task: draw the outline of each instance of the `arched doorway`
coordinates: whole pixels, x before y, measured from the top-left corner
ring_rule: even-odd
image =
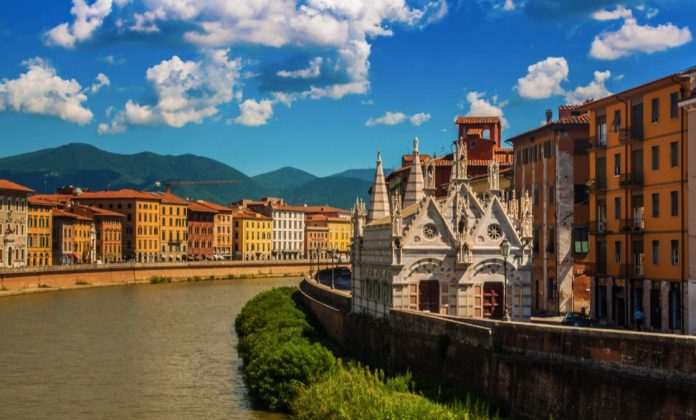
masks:
[[[440,288],[438,280],[421,280],[419,283],[419,310],[434,313],[440,313]]]
[[[484,294],[483,299],[483,314],[484,318],[502,318],[503,314],[503,283],[499,282],[484,282],[483,289]]]

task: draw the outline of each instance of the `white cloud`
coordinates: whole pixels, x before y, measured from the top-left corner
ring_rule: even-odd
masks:
[[[232,122],[240,125],[251,126],[253,127],[267,124],[268,120],[273,116],[273,101],[267,99],[259,101],[251,99],[247,99],[239,105],[239,107],[241,114],[233,120],[228,120],[229,124]]]
[[[385,125],[396,125],[401,123],[409,117],[407,115],[401,112],[387,112],[384,116],[376,118],[371,118],[366,122],[366,126]]]
[[[569,69],[567,61],[564,57],[550,57],[529,66],[527,75],[519,79],[515,88],[522,98],[539,99],[551,97],[552,95],[563,94],[564,90],[560,85],[562,81],[567,80]]]
[[[505,0],[505,2],[503,6],[503,10],[507,11],[511,11],[516,9],[516,6],[513,0]]]
[[[288,78],[298,78],[303,79],[316,78],[320,76],[321,70],[321,66],[323,61],[322,57],[316,57],[309,62],[309,67],[307,68],[292,71],[282,70],[278,71],[277,74],[279,77]]]
[[[428,113],[419,113],[412,115],[409,119],[410,123],[415,126],[419,126],[428,121],[431,119],[431,115]]]
[[[602,72],[598,71],[594,71],[594,80],[585,86],[579,86],[573,91],[566,92],[565,97],[566,104],[576,104],[581,103],[587,99],[599,99],[610,95],[612,93],[606,88],[605,83],[611,76],[611,72],[607,70]]]
[[[692,36],[688,27],[680,28],[670,23],[654,26],[637,24],[636,18],[627,17],[619,31],[611,32],[604,32],[594,38],[589,55],[595,58],[607,60],[612,60],[629,55],[635,52],[653,53],[684,45],[692,40]]]
[[[108,77],[104,74],[103,73],[99,73],[96,78],[97,82],[92,84],[90,88],[91,93],[97,93],[101,88],[106,86],[110,86],[110,81]]]
[[[604,9],[602,9],[592,14],[592,16],[595,20],[602,21],[613,20],[632,17],[632,12],[630,9],[626,9],[623,5],[618,5],[615,10],[611,11]]]
[[[240,72],[241,63],[239,59],[228,59],[228,50],[208,50],[201,61],[185,61],[175,56],[148,69],[145,76],[156,93],[157,99],[155,104],[141,104],[128,100],[124,109],[117,114],[108,126],[109,130],[100,128],[100,133],[122,132],[125,125],[165,125],[173,127],[181,127],[189,123],[200,123],[206,118],[216,114],[219,106],[240,97],[234,93]]]
[[[89,39],[97,29],[101,27],[105,17],[111,13],[112,9],[112,0],[97,0],[89,6],[85,0],[73,0],[73,6],[70,10],[71,14],[75,16],[75,20],[71,23],[62,23],[46,32],[45,42],[49,45],[55,45],[70,48],[74,47],[77,42],[81,42]],[[120,5],[126,3],[122,0],[116,2]]]
[[[402,112],[393,112],[389,111],[380,117],[368,119],[365,125],[369,127],[379,125],[387,125],[391,126],[403,123],[408,120],[413,126],[419,126],[431,119],[431,115],[428,113],[417,113],[410,116]]]
[[[651,19],[657,16],[659,12],[659,10],[655,8],[650,8],[646,13],[646,17],[647,19]]]
[[[467,94],[466,98],[469,105],[469,111],[465,114],[468,116],[499,116],[501,120],[501,124],[503,128],[509,127],[508,121],[504,117],[503,107],[504,103],[497,103],[497,97],[494,96],[490,101],[484,98],[485,93],[481,92],[472,91]]]
[[[47,62],[40,58],[35,58],[22,63],[28,68],[27,72],[22,74],[16,79],[9,80],[5,79],[0,82],[0,112],[8,109],[16,111],[57,117],[63,120],[83,125],[92,121],[93,113],[82,105],[87,99],[80,84],[74,79],[66,80],[58,76],[56,70]]]

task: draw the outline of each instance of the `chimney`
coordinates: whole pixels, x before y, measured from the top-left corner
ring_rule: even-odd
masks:
[[[546,118],[546,122],[547,124],[551,122],[552,120],[552,111],[551,109],[547,109],[545,112]]]

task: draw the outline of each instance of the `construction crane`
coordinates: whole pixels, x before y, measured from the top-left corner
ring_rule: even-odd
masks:
[[[234,184],[238,184],[241,182],[238,180],[187,180],[185,181],[168,181],[164,183],[166,189],[166,193],[170,193],[172,185],[173,186],[198,185],[221,185]],[[154,185],[161,188],[162,182],[156,181]]]

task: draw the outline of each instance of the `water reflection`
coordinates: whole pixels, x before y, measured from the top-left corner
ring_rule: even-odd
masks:
[[[277,418],[275,414],[253,411],[239,371],[241,364],[235,349],[237,338],[233,331],[234,318],[246,301],[263,289],[285,285],[298,285],[299,279],[251,279],[241,280],[110,287],[0,298],[0,417],[15,418]]]

